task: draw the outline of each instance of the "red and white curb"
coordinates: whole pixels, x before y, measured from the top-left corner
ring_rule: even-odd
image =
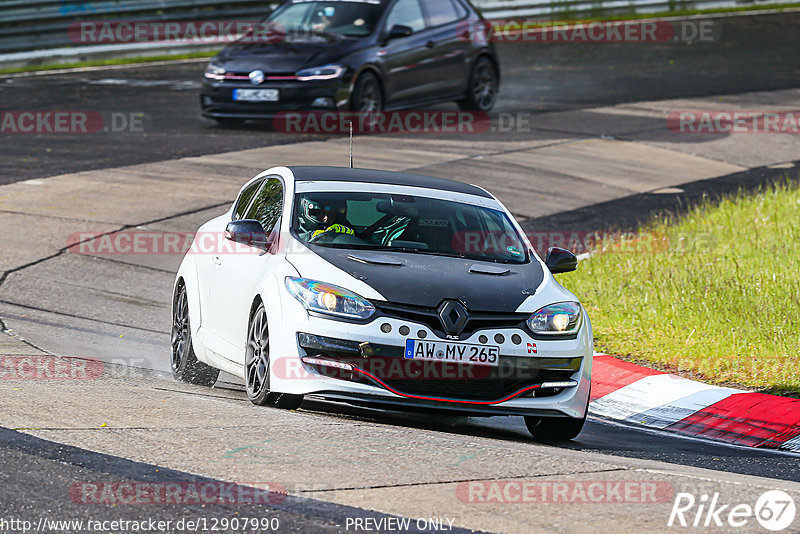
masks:
[[[633,364],[604,354],[595,354],[592,375],[592,399],[589,409],[591,415],[623,421],[680,434],[754,447],[800,451],[800,400],[724,387],[713,386]]]

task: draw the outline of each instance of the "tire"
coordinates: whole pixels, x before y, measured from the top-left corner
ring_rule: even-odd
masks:
[[[536,441],[549,442],[568,441],[573,439],[579,435],[585,423],[586,417],[578,419],[567,417],[541,417],[525,416],[525,424],[531,434]]]
[[[377,76],[372,71],[365,71],[358,77],[352,94],[350,107],[352,111],[371,112],[379,112],[383,110],[384,102],[384,97],[380,82]]]
[[[245,357],[245,382],[248,399],[254,404],[260,406],[271,404],[279,408],[294,409],[299,407],[303,399],[303,395],[296,395],[271,392],[269,383],[270,369],[269,334],[266,310],[262,302],[252,317],[248,330],[248,338]]]
[[[191,329],[189,321],[188,300],[185,285],[181,283],[173,304],[173,314],[171,340],[171,367],[173,376],[176,380],[197,385],[210,386],[214,385],[219,374],[219,370],[199,361],[194,353],[191,335]]]
[[[481,56],[476,61],[471,71],[467,89],[465,96],[462,100],[458,101],[459,108],[465,111],[478,111],[487,112],[491,110],[495,104],[499,87],[499,77],[496,69],[492,61],[485,56]]]

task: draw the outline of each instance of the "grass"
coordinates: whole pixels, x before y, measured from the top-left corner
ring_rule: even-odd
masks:
[[[0,68],[0,75],[53,70],[80,68],[86,67],[124,65],[165,61],[173,61],[189,59],[209,58],[215,55],[216,52],[204,51],[181,54],[148,56],[137,57],[114,58],[99,60],[92,60],[80,62],[59,64],[26,66],[22,67],[6,68]]]
[[[560,14],[557,12],[553,13],[549,18],[555,20],[561,20],[568,23],[580,23],[622,20],[655,19],[661,19],[679,17],[686,17],[698,15],[710,15],[730,13],[740,13],[764,11],[773,11],[780,12],[800,8],[800,3],[784,3],[782,4],[767,4],[736,7],[727,7],[704,9],[676,9],[671,11],[667,11],[650,13],[624,13],[592,17],[571,17],[568,12]]]
[[[681,218],[659,220],[642,230],[643,239],[620,247],[617,243],[581,262],[577,272],[563,277],[562,283],[580,298],[592,319],[597,350],[699,377],[718,384],[736,384],[769,392],[797,396],[800,392],[800,251],[800,187],[787,183],[768,187],[749,195],[741,194],[694,208]]]

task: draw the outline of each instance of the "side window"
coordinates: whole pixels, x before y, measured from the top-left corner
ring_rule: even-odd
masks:
[[[283,190],[281,181],[275,178],[271,178],[266,181],[256,196],[244,219],[254,219],[259,221],[268,234],[274,230],[277,222],[281,215],[283,206]]]
[[[232,220],[242,220],[244,213],[253,197],[263,182],[263,180],[257,180],[242,191],[236,202]]]
[[[415,33],[425,29],[425,19],[420,5],[418,0],[399,0],[393,7],[387,19],[386,26],[386,30],[390,29],[395,25],[403,25],[412,28]]]
[[[456,7],[451,0],[423,0],[429,19],[430,26],[434,27],[454,22],[462,18],[459,14]]]

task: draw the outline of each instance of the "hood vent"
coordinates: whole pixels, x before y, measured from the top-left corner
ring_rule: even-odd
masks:
[[[489,275],[502,276],[510,273],[510,269],[506,267],[498,266],[477,264],[473,264],[469,269],[469,272],[475,274],[485,274]]]

